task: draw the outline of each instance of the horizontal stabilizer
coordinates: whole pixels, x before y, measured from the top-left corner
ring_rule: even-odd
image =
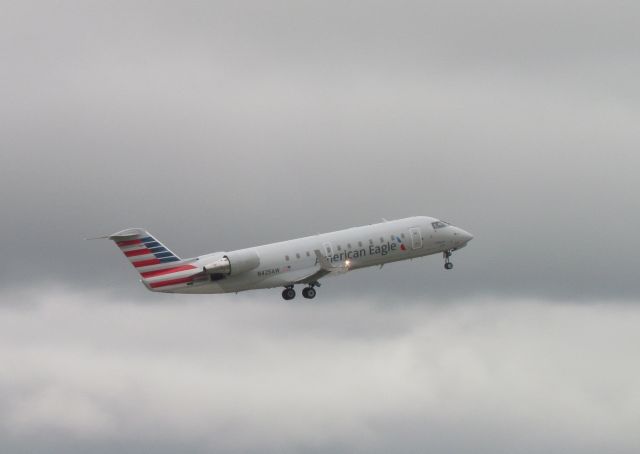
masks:
[[[103,235],[105,236],[101,236],[95,237],[85,238],[85,240],[93,240],[104,239],[108,239],[109,237],[109,235]]]
[[[150,236],[150,235],[146,230],[138,228],[131,228],[120,231],[108,236],[108,238],[114,241],[122,241]]]

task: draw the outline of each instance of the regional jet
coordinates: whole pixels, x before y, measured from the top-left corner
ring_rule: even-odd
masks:
[[[450,258],[453,252],[467,245],[474,236],[460,228],[432,217],[418,216],[347,229],[227,252],[217,252],[183,260],[143,228],[130,228],[102,238],[112,239],[139,273],[146,288],[154,292],[199,294],[240,292],[248,290],[284,287],[282,297],[287,301],[296,297],[294,285],[303,285],[302,296],[308,299],[314,298],[322,278],[343,274],[358,269],[404,260],[442,253],[444,260],[444,268],[448,270],[454,268]]]

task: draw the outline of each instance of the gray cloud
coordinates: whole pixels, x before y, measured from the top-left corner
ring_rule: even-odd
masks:
[[[58,289],[48,294],[32,292],[3,296],[0,323],[0,360],[7,366],[0,377],[0,416],[1,444],[22,451],[39,444],[49,446],[48,452],[65,451],[71,444],[94,453],[116,445],[125,453],[147,446],[167,453],[180,446],[188,450],[226,452],[370,451],[441,452],[564,452],[569,450],[635,452],[640,441],[637,435],[638,382],[640,371],[636,363],[627,359],[637,354],[639,312],[634,305],[614,303],[603,305],[555,304],[532,301],[469,300],[444,307],[432,304],[393,305],[380,301],[337,301],[333,303],[292,305],[223,297],[216,304],[175,302],[160,306],[115,299],[105,294],[90,294]]]

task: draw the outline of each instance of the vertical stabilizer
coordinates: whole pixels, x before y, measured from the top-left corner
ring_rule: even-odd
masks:
[[[114,242],[127,258],[140,275],[144,284],[152,291],[169,291],[177,287],[181,287],[193,281],[193,275],[200,271],[196,267],[183,260],[174,253],[144,229],[132,228],[112,234],[108,238]]]

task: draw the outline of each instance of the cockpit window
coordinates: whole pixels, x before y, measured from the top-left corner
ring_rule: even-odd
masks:
[[[446,227],[450,224],[448,224],[442,221],[436,221],[431,224],[435,231],[436,230],[442,228]]]

